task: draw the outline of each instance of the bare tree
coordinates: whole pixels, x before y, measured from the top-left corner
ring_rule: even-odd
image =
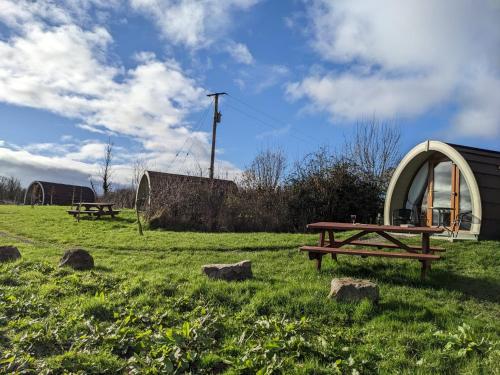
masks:
[[[22,199],[25,191],[21,186],[20,179],[13,177],[6,177],[0,176],[0,202],[6,202],[19,203]]]
[[[148,161],[144,158],[139,157],[133,162],[132,169],[132,178],[131,185],[133,190],[136,191],[140,183],[140,181],[145,171],[147,171],[149,167],[149,165]]]
[[[105,196],[106,198],[112,187],[111,177],[112,173],[112,167],[111,167],[113,155],[113,144],[109,137],[106,146],[105,144],[104,156],[102,161],[99,175],[101,179],[104,198]]]
[[[282,150],[273,150],[267,149],[259,153],[248,168],[243,172],[242,181],[244,186],[250,188],[271,191],[276,190],[283,178],[286,167],[286,158]]]
[[[92,191],[94,192],[94,196],[97,197],[97,192],[95,184],[93,180],[93,179],[92,175],[89,175],[89,182],[91,186]]]
[[[400,159],[400,141],[401,135],[400,128],[394,124],[380,121],[374,118],[357,122],[353,138],[345,140],[345,155],[365,177],[372,180],[385,190],[385,188],[393,171]]]

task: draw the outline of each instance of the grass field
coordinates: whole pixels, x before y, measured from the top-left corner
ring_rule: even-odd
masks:
[[[158,231],[146,231],[143,237],[138,236],[132,211],[123,211],[119,219],[77,222],[60,207],[30,207],[0,206],[0,245],[16,245],[22,253],[22,260],[0,265],[0,372],[51,373],[75,372],[86,373],[113,373],[272,374],[396,373],[401,374],[500,374],[500,242],[432,242],[447,248],[442,260],[434,263],[427,282],[419,281],[420,263],[412,261],[340,256],[338,265],[325,258],[322,272],[317,273],[306,255],[296,251],[301,244],[315,244],[316,235],[258,233],[238,234],[228,233],[218,234]],[[340,304],[326,298],[331,278],[341,276],[367,278],[380,284],[381,303]],[[200,272],[201,264],[239,261],[251,259],[254,276],[252,280],[232,283],[208,280]],[[57,266],[64,249],[80,246],[90,251],[96,262],[95,270],[79,272]]]

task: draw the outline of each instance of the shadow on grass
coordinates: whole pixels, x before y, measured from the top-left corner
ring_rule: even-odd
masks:
[[[3,333],[5,332],[0,332],[0,346],[6,347],[10,342],[9,338]]]
[[[287,245],[265,246],[256,246],[220,247],[174,247],[155,249],[147,248],[147,247],[139,249],[130,249],[130,247],[123,245],[118,246],[108,247],[99,246],[101,247],[94,247],[94,249],[112,251],[112,254],[117,255],[123,254],[124,255],[132,253],[146,252],[157,253],[182,252],[222,252],[220,253],[229,252],[274,252],[288,250],[295,250],[298,252],[299,245]]]
[[[431,322],[435,320],[436,316],[431,310],[424,306],[421,306],[411,303],[399,301],[386,301],[382,298],[377,307],[379,313],[383,313],[384,314],[392,319],[398,320],[402,322],[417,321],[421,322],[424,321]]]
[[[393,265],[381,263],[367,266],[363,265],[343,263],[340,262],[335,269],[336,274],[340,273],[344,276],[350,276],[358,278],[362,278],[375,279],[381,282],[400,285],[409,286],[417,288],[432,288],[438,290],[442,289],[452,291],[462,292],[465,296],[496,303],[500,303],[500,296],[497,291],[500,290],[500,283],[486,278],[466,276],[455,273],[450,271],[437,268],[430,271],[425,281],[420,281],[420,267],[418,272],[418,276],[407,267],[403,265]]]
[[[132,224],[137,222],[135,218],[121,217],[118,215],[113,218],[111,216],[107,215],[102,216],[98,218],[86,214],[82,214],[80,217],[80,221],[104,222],[108,222]]]
[[[220,249],[223,251],[247,251],[251,252],[268,251],[276,251],[285,250],[296,249],[298,252],[298,249],[300,245],[275,245],[273,246],[244,246],[232,248],[230,248]],[[212,250],[216,250],[218,249],[214,249]]]
[[[135,217],[129,218],[131,217],[120,217],[119,215],[114,218],[112,218],[108,217],[107,220],[118,222],[126,223],[131,224],[135,224],[137,221]],[[141,221],[142,223],[142,220]]]
[[[459,275],[449,271],[437,269],[431,271],[431,276],[428,283],[435,288],[459,291],[468,296],[487,301],[498,303],[500,303],[500,296],[498,292],[500,289],[500,283],[489,279]]]
[[[34,242],[34,241],[27,238],[11,234],[1,231],[0,232],[0,237],[12,239],[26,244],[33,244]]]
[[[267,252],[275,252],[287,250],[297,250],[297,253],[300,245],[273,245],[271,246],[248,246],[226,247],[214,247],[196,248],[192,248],[172,247],[168,249],[161,251],[187,251],[204,252],[202,251],[211,252]]]

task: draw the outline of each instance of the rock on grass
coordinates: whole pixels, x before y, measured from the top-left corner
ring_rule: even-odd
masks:
[[[0,263],[17,260],[17,259],[21,258],[21,255],[17,247],[11,246],[0,246]]]
[[[94,267],[94,261],[92,256],[86,250],[82,249],[71,249],[66,251],[60,261],[59,267],[67,266],[71,266],[70,267],[76,270],[86,270],[90,269]]]
[[[331,283],[331,289],[329,297],[338,301],[349,302],[357,302],[366,299],[375,302],[377,302],[379,298],[379,290],[378,285],[368,280],[364,280],[351,278],[334,278]]]
[[[210,278],[217,279],[221,279],[229,281],[238,280],[238,281],[247,279],[253,276],[251,268],[251,261],[246,260],[238,263],[232,264],[211,264],[202,266],[202,272]]]

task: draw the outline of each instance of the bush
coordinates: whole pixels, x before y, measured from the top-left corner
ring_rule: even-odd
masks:
[[[378,178],[372,178],[349,158],[342,158],[330,153],[325,149],[320,149],[315,153],[308,155],[300,162],[296,163],[293,170],[285,177],[284,156],[279,152],[264,151],[257,155],[255,160],[243,174],[238,190],[228,189],[220,185],[186,179],[179,183],[166,183],[151,196],[151,203],[145,215],[151,228],[162,228],[174,230],[262,231],[273,232],[303,232],[307,224],[316,221],[349,221],[352,214],[357,215],[357,221],[367,223],[374,222],[377,215],[383,211],[383,185]]]
[[[105,198],[106,202],[114,203],[116,207],[121,208],[135,208],[136,190],[131,187],[129,188],[124,188],[118,189],[114,191],[108,192]]]
[[[373,222],[378,213],[382,210],[383,200],[382,193],[376,184],[359,173],[355,165],[348,161],[334,156],[329,156],[323,149],[306,157],[302,163],[296,165],[295,170],[289,177],[286,185],[289,215],[289,219],[293,230],[303,230],[308,223],[315,221],[349,221],[351,214],[355,214],[359,222]]]
[[[164,228],[174,230],[216,230],[222,228],[219,217],[225,203],[226,198],[229,193],[224,185],[212,184],[207,180],[187,180],[177,182],[165,183],[162,187],[161,191],[156,191],[151,197],[151,203],[145,214],[151,228]]]

